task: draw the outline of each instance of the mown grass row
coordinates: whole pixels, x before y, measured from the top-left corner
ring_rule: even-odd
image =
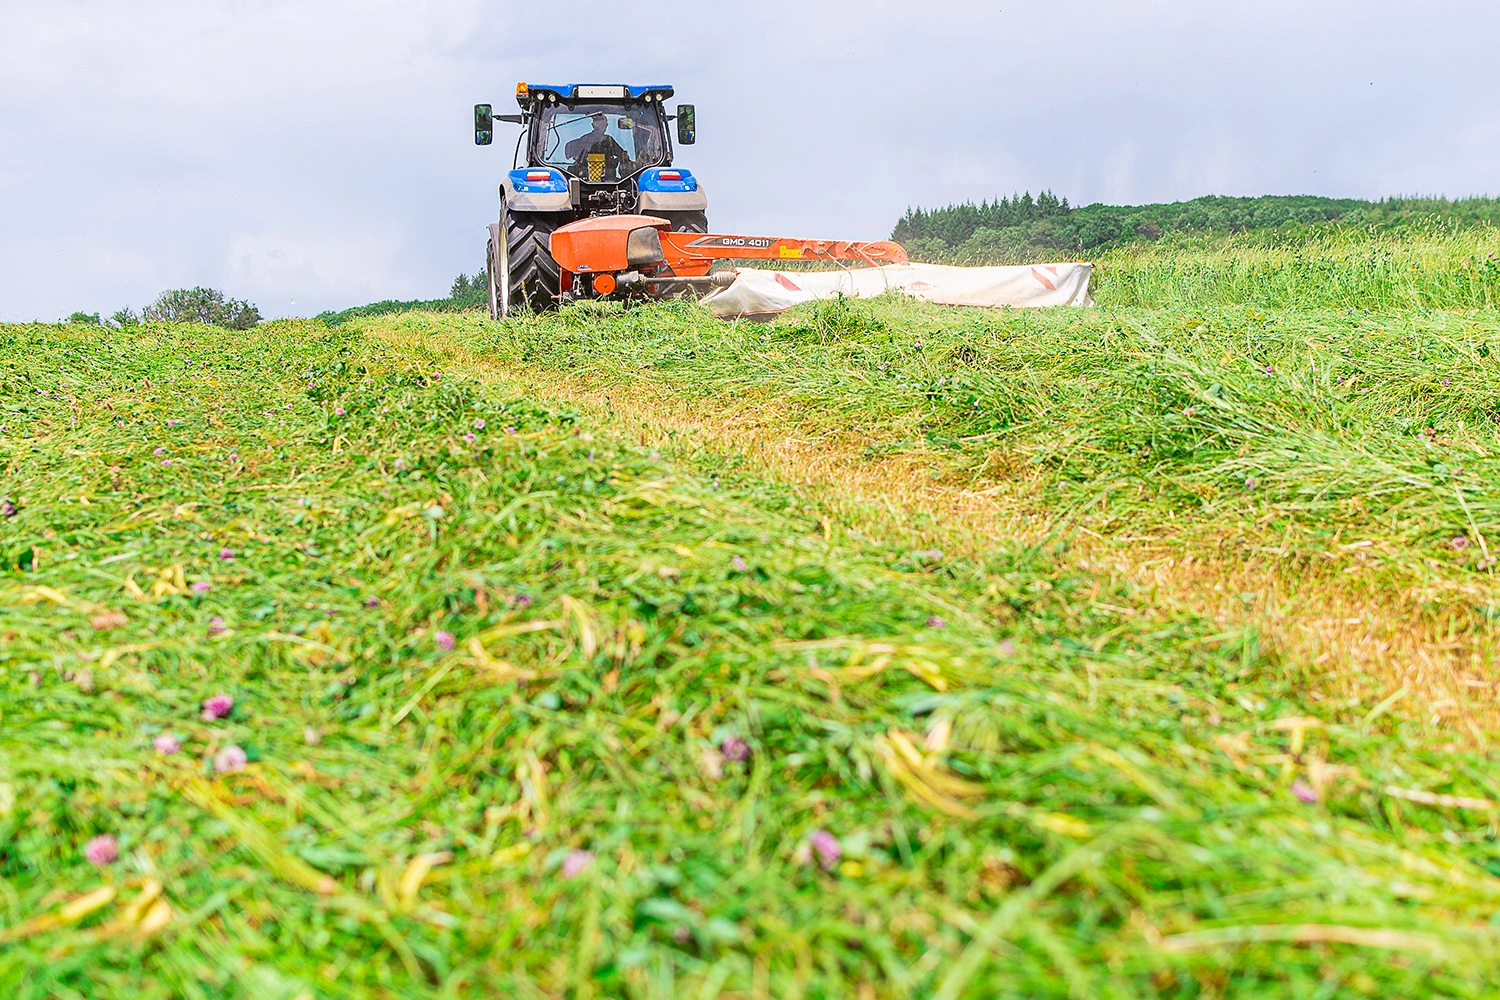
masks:
[[[1014,265],[1083,258],[1095,263],[1094,295],[1102,306],[1154,307],[1166,304],[1194,306],[1248,305],[1263,308],[1341,309],[1491,308],[1500,302],[1500,231],[1490,224],[1465,225],[1435,218],[1394,227],[1320,226],[1252,230],[1239,233],[1175,233],[1158,240],[1129,241],[1088,251],[1060,249],[1032,241],[1022,230],[982,231],[951,250],[920,238],[907,245],[914,259],[963,266]]]
[[[643,378],[664,380],[692,397],[783,398],[811,429],[857,428],[878,445],[944,449],[975,483],[1020,483],[1034,494],[1037,510],[1064,513],[1095,531],[1116,534],[1159,527],[1278,540],[1293,561],[1335,555],[1352,542],[1375,542],[1375,564],[1407,582],[1428,578],[1436,567],[1488,589],[1500,513],[1500,321],[1493,312],[1366,312],[1195,308],[986,313],[912,307],[892,301],[872,304],[835,302],[773,325],[716,325],[687,309],[633,312],[605,320],[582,311],[496,329],[469,318],[438,326],[505,360],[568,371],[606,386]]]
[[[1317,229],[1291,237],[1259,232],[1227,237],[1182,237],[1107,251],[1098,256],[1097,288],[1100,305],[1154,307],[1169,303],[1185,307],[1237,305],[1277,309],[1349,309],[1360,310],[1490,308],[1500,305],[1500,232],[1490,226],[1462,227],[1437,221],[1394,231],[1367,229]]]
[[[106,337],[81,328],[11,327],[0,331],[4,370],[0,609],[0,982],[7,996],[700,996],[1115,996],[1479,996],[1499,972],[1491,920],[1500,891],[1490,812],[1468,801],[1500,798],[1487,758],[1436,750],[1429,732],[1377,706],[1308,701],[1301,667],[1270,657],[1252,636],[1168,613],[1025,542],[997,539],[987,559],[964,561],[852,534],[776,481],[712,480],[560,408],[368,340],[360,320],[336,332],[316,323],[275,323],[250,334],[153,327]],[[807,371],[801,392],[842,420],[863,400],[961,410],[932,380],[903,384],[927,359],[884,305],[756,330],[700,326],[680,307],[488,325],[464,316],[400,318],[540,361],[649,364],[747,387],[794,353],[837,375],[830,351],[871,354],[862,395]],[[1077,343],[1080,317],[1005,317]],[[117,837],[120,861],[94,868],[83,850],[99,834]],[[227,719],[201,719],[202,700],[222,691],[235,699]],[[244,770],[216,771],[229,744],[245,750]],[[740,381],[718,352],[740,347]],[[152,747],[164,733],[184,745],[169,755]]]

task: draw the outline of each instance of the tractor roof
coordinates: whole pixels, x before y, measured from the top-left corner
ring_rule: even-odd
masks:
[[[674,88],[669,85],[653,85],[643,86],[588,84],[567,84],[563,85],[527,83],[522,82],[517,84],[516,94],[518,102],[524,109],[537,94],[554,95],[559,100],[633,100],[654,99],[664,101],[674,95]]]

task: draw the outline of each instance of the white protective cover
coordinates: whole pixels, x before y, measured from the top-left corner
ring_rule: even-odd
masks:
[[[717,318],[769,316],[803,303],[842,294],[851,297],[873,297],[895,289],[916,299],[937,304],[988,307],[1093,306],[1089,288],[1092,266],[1089,262],[1014,266],[964,267],[929,264],[905,264],[822,272],[783,272],[751,268],[737,269],[735,282],[706,296],[703,301]]]

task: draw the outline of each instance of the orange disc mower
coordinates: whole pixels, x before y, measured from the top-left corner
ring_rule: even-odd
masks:
[[[672,232],[669,220],[647,215],[610,215],[587,218],[561,227],[550,235],[550,253],[561,270],[560,295],[562,302],[584,298],[669,297],[726,286],[734,281],[734,272],[710,273],[714,261],[736,259],[787,261],[837,261],[875,265],[907,262],[905,250],[890,241],[856,242]]]

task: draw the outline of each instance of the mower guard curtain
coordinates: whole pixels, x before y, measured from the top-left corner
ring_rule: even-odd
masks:
[[[1065,263],[1015,266],[963,267],[927,264],[904,264],[821,272],[782,272],[751,268],[737,268],[735,282],[706,296],[704,302],[716,318],[772,316],[801,303],[837,296],[874,297],[894,289],[919,300],[937,304],[986,307],[1093,306],[1089,290],[1091,263]]]

